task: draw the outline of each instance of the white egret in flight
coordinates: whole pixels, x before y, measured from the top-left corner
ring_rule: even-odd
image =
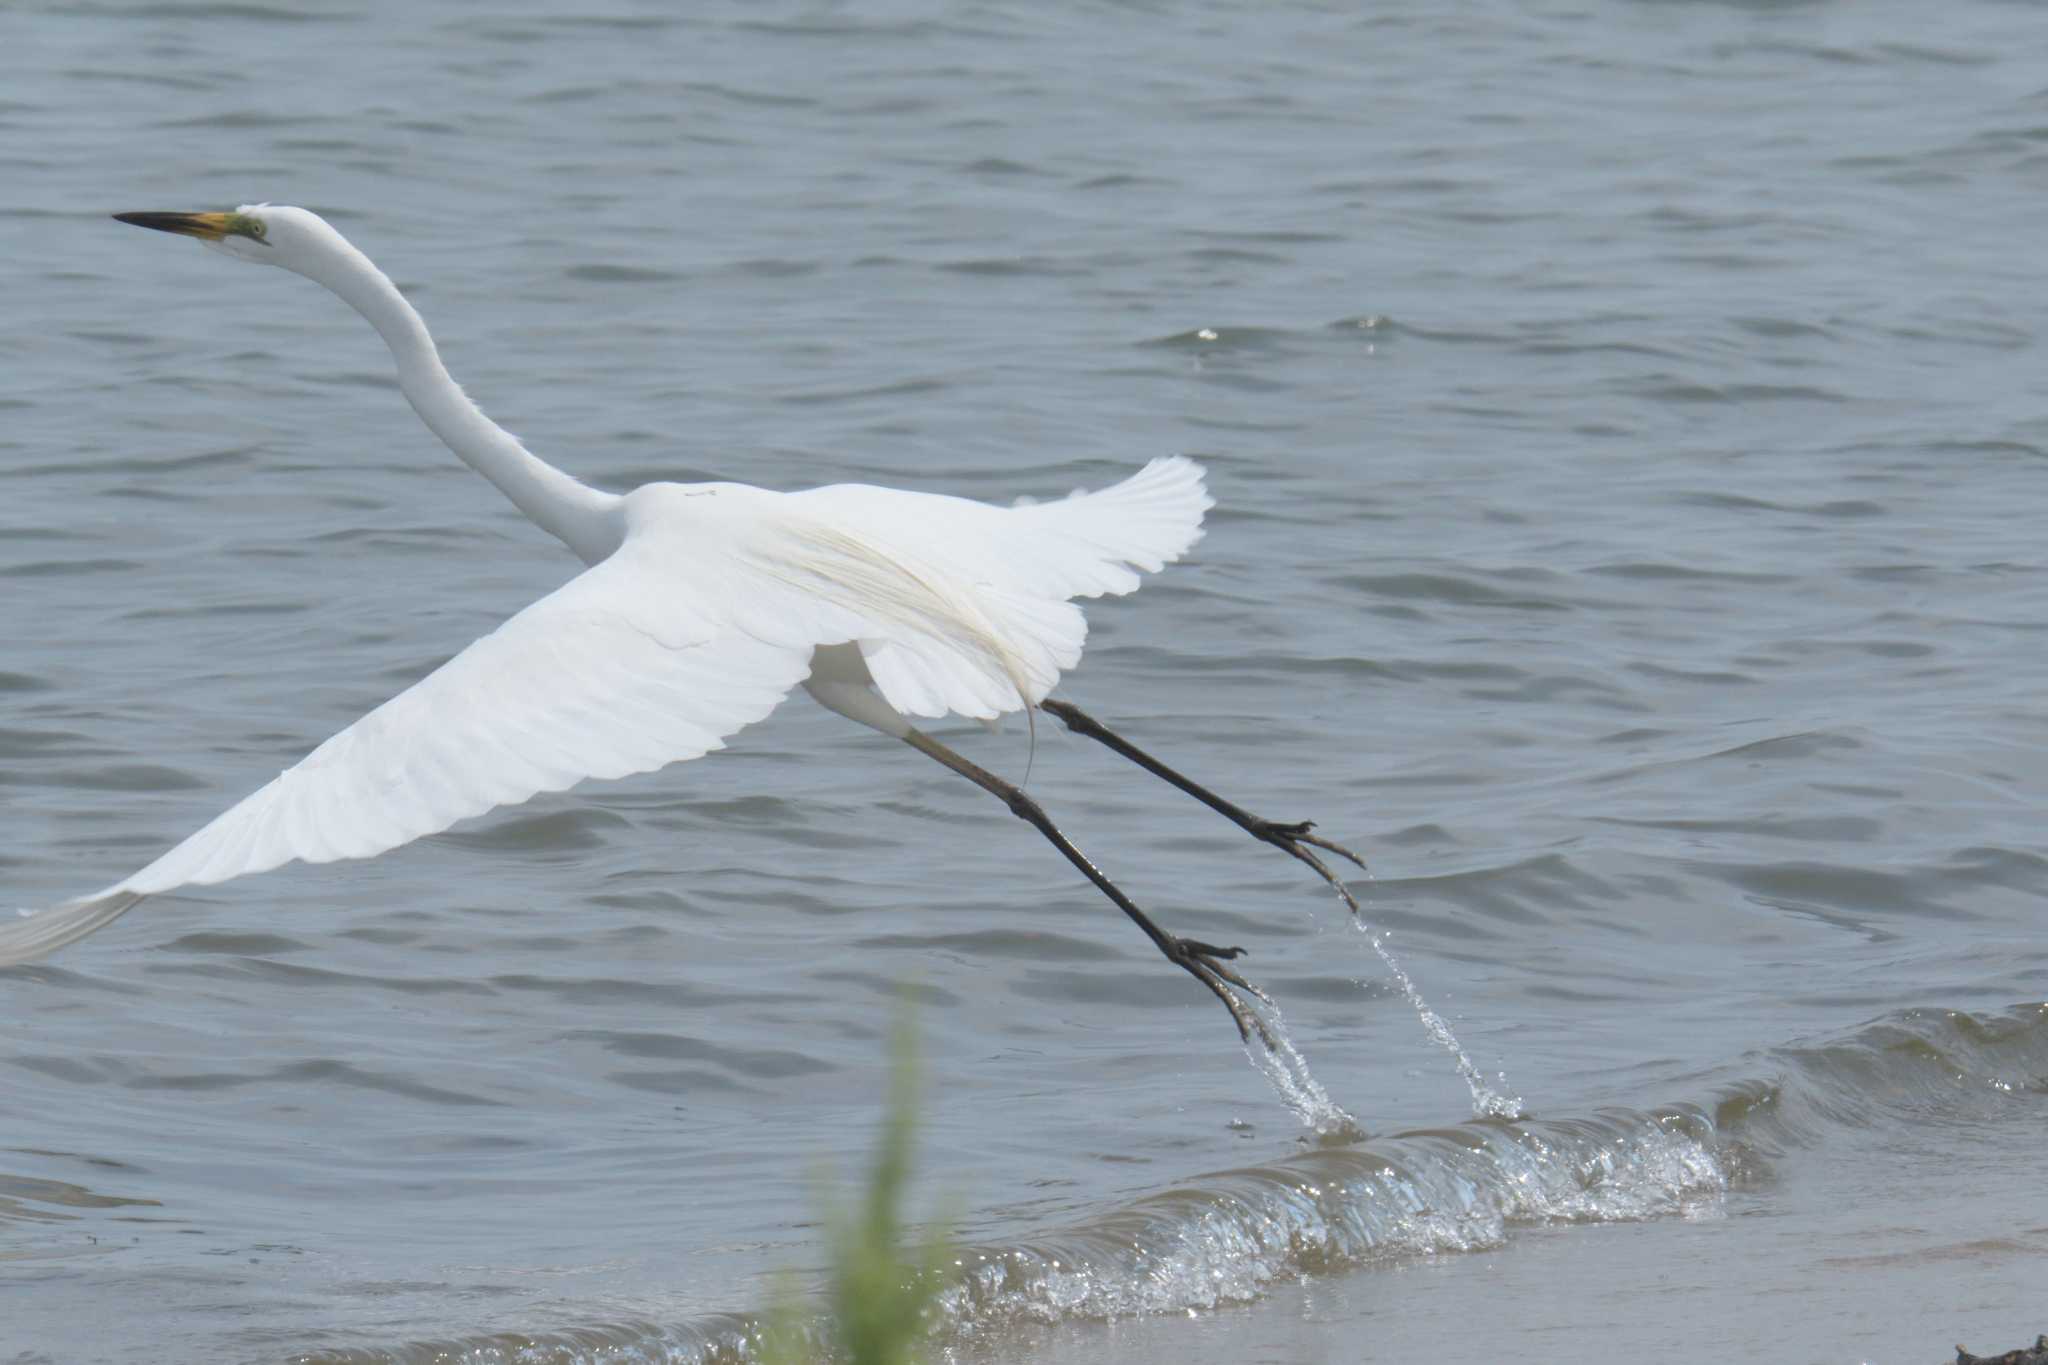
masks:
[[[384,274],[324,220],[301,208],[259,205],[215,213],[121,213],[121,222],[191,237],[239,261],[282,267],[320,283],[362,314],[390,346],[403,394],[437,437],[589,567],[348,728],[137,873],[95,894],[0,924],[0,966],[29,962],[104,926],[146,897],[272,869],[284,863],[370,857],[489,810],[594,778],[616,778],[702,755],[768,713],[798,684],[823,706],[912,746],[998,797],[1045,836],[1173,961],[1223,1001],[1244,1037],[1266,1030],[1244,997],[1264,997],[1227,964],[1242,952],[1166,933],[1063,835],[1032,797],[914,728],[911,717],[985,718],[1036,706],[1207,803],[1257,837],[1308,863],[1358,908],[1310,846],[1358,859],[1301,825],[1264,821],[1186,779],[1048,692],[1081,655],[1086,623],[1073,599],[1129,592],[1196,542],[1209,500],[1198,465],[1164,457],[1108,489],[1015,508],[874,486],[840,485],[786,494],[733,483],[654,483],[620,496],[594,489],[540,460],[484,415],[447,374],[422,319]]]

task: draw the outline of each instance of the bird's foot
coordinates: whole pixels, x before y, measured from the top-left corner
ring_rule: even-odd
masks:
[[[1347,848],[1312,833],[1316,822],[1308,821],[1286,824],[1255,817],[1246,828],[1257,838],[1283,850],[1312,868],[1336,891],[1354,917],[1361,917],[1362,911],[1354,896],[1324,861],[1308,850],[1307,845],[1339,855],[1362,869],[1368,867],[1363,858]]]
[[[1246,950],[1236,946],[1225,948],[1182,937],[1169,937],[1165,950],[1167,957],[1203,983],[1228,1009],[1243,1040],[1249,1045],[1255,1033],[1269,1051],[1277,1051],[1276,1041],[1263,1019],[1245,1000],[1246,995],[1271,1005],[1270,997],[1223,963],[1241,957]]]

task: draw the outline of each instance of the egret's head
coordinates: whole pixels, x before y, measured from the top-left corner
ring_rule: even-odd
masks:
[[[350,249],[337,232],[315,213],[292,206],[245,205],[231,212],[192,213],[164,212],[118,213],[114,218],[134,225],[196,238],[206,245],[240,260],[279,266],[308,274],[317,274],[318,265]]]

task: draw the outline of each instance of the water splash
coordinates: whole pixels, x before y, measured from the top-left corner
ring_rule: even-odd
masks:
[[[1304,1057],[1293,1044],[1277,1004],[1261,996],[1253,1006],[1269,1035],[1271,1044],[1257,1038],[1247,1039],[1244,1046],[1248,1058],[1305,1126],[1321,1139],[1333,1141],[1361,1141],[1367,1134],[1356,1118],[1334,1102],[1320,1082],[1313,1076]]]
[[[1672,1216],[1713,1216],[1728,1185],[1709,1118],[1697,1109],[1679,1107],[1651,1113],[1616,1111],[1572,1121],[1511,1126],[1491,1121],[1408,1134],[1363,1145],[1315,1148],[1269,1164],[1206,1176],[1199,1186],[1162,1191],[1086,1223],[1003,1249],[964,1249],[958,1258],[963,1280],[941,1298],[940,1342],[987,1335],[1004,1324],[1185,1312],[1256,1300],[1282,1280],[1380,1262],[1502,1247],[1516,1225],[1629,1221]]]
[[[1519,1096],[1510,1096],[1490,1085],[1461,1046],[1447,1022],[1428,1005],[1408,974],[1386,945],[1384,933],[1374,929],[1361,918],[1351,921],[1358,932],[1365,935],[1408,1001],[1430,1037],[1453,1057],[1456,1068],[1470,1090],[1475,1117],[1517,1120],[1526,1116]],[[1505,1084],[1504,1073],[1499,1079]]]
[[[1407,972],[1385,944],[1386,935],[1366,922],[1356,899],[1342,883],[1324,873],[1349,913],[1350,924],[1367,938],[1415,1012],[1428,1035],[1453,1057],[1456,1069],[1470,1091],[1475,1117],[1518,1120],[1527,1116],[1519,1096],[1511,1096],[1489,1084],[1457,1040],[1448,1023],[1428,1005]],[[1496,1077],[1505,1087],[1506,1077],[1502,1072]]]
[[[1383,1138],[1367,1144],[1313,1147],[1271,1162],[1207,1175],[1021,1240],[955,1249],[955,1282],[941,1293],[933,1314],[938,1359],[977,1341],[998,1348],[1015,1326],[1189,1312],[1257,1301],[1281,1282],[1350,1268],[1501,1247],[1517,1227],[1715,1215],[1728,1186],[1712,1118],[1701,1108],[1679,1104],[1650,1112],[1611,1110],[1584,1117],[1510,1125],[1489,1120]],[[759,1361],[757,1320],[728,1313],[680,1323],[636,1321],[362,1348],[330,1347],[293,1355],[294,1365],[581,1365],[751,1365]]]
[[[1764,1068],[1684,1102],[1644,1110],[1616,1108],[1514,1123],[1480,1119],[1344,1145],[1311,1145],[1271,1160],[1195,1177],[1079,1216],[1076,1222],[955,1250],[957,1282],[942,1292],[936,1312],[934,1359],[1022,1358],[1034,1338],[1006,1335],[1020,1327],[1192,1312],[1257,1301],[1290,1280],[1512,1245],[1519,1228],[1724,1217],[1730,1184],[1771,1179],[1767,1148],[1786,1145],[1829,1151],[1829,1132],[1865,1139],[1876,1111],[1923,1121],[2027,1120],[2048,1082],[2048,1007],[2036,1002],[1991,1015],[1920,1009],[1903,1011],[1823,1042],[1769,1050]],[[290,1357],[301,1365],[756,1365],[754,1320],[731,1312],[679,1322],[588,1322],[537,1332],[402,1343],[337,1344]]]

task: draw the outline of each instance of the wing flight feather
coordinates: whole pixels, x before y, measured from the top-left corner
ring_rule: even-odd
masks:
[[[1079,657],[1087,626],[1072,598],[1125,593],[1194,543],[1209,501],[1198,465],[1173,456],[1099,492],[1008,508],[958,498],[849,485],[784,495],[733,485],[652,485],[625,499],[629,531],[619,551],[504,623],[121,883],[0,927],[0,967],[33,960],[98,929],[147,896],[268,870],[293,860],[320,862],[373,856],[492,809],[594,778],[616,778],[702,755],[770,712],[809,672],[815,647],[856,641],[881,695],[905,715],[989,718],[1039,701]]]

